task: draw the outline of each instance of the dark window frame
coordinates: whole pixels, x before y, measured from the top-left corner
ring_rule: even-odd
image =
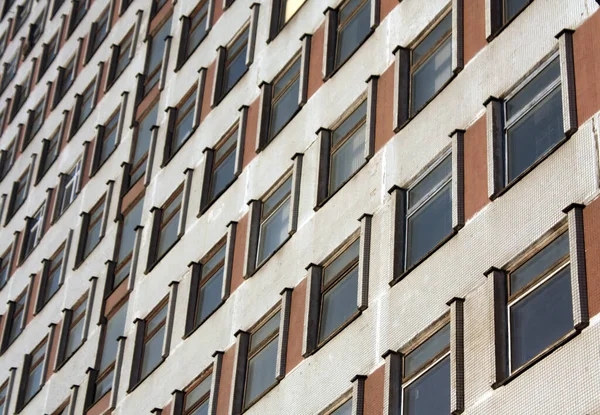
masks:
[[[25,203],[27,199],[29,191],[30,183],[30,172],[31,166],[26,169],[26,170],[13,184],[6,216],[5,225],[10,222],[10,221],[18,211]],[[23,195],[22,200],[17,206],[16,195],[20,192],[21,184]]]
[[[218,105],[241,80],[248,71],[250,65],[248,62],[248,54],[253,40],[251,30],[251,22],[246,22],[227,45],[219,48],[219,55],[217,59],[216,78],[217,81],[214,86],[215,90],[215,97],[212,107]],[[244,58],[245,70],[233,84],[227,90],[228,74],[227,70],[231,64],[245,49],[246,57]],[[246,43],[242,45],[232,54],[231,48],[245,36],[247,36]]]
[[[144,196],[142,195],[130,204],[130,205],[125,212],[123,212],[121,217],[119,220],[118,237],[115,244],[115,266],[111,281],[110,291],[112,292],[129,277],[130,273],[127,270],[127,276],[123,277],[115,286],[115,277],[121,273],[123,269],[131,267],[131,263],[135,255],[135,235],[134,238],[134,244],[131,248],[131,251],[119,262],[119,253],[122,247],[124,228],[126,217],[136,209],[141,202],[142,209],[142,215],[143,213]],[[134,233],[137,233],[136,228],[142,224],[140,222],[134,229]]]
[[[62,285],[62,274],[64,269],[66,269],[66,262],[68,259],[65,255],[67,251],[67,242],[64,242],[52,255],[49,259],[44,259],[40,285],[38,293],[38,298],[36,306],[36,313],[42,310],[45,305],[49,302],[60,289]],[[56,291],[52,292],[48,292],[49,284],[48,284],[50,276],[55,275],[55,273],[59,273],[56,277],[58,280]],[[60,261],[56,260],[60,257]]]
[[[298,83],[299,94],[301,93],[303,80],[302,79],[302,63],[303,59],[302,52],[299,52],[293,57],[279,73],[272,82],[271,90],[274,91],[276,86],[298,62],[299,64],[298,73],[290,80],[278,94],[271,93],[270,104],[267,139],[266,145],[274,140],[285,128],[292,120],[300,110],[302,106],[300,102],[300,98],[298,99],[297,106],[289,117],[287,121],[281,125],[277,131],[273,131],[273,109],[292,87],[297,81]]]
[[[36,346],[32,352],[28,353],[25,357],[22,377],[20,382],[19,391],[17,398],[17,414],[41,391],[45,383],[46,378],[47,366],[45,361],[47,357],[48,337],[47,337]],[[34,391],[31,396],[27,397],[26,394],[32,374],[41,365],[41,372],[40,383],[37,387],[37,390]],[[43,349],[43,355],[34,361],[33,358],[33,357]]]
[[[45,218],[47,210],[46,202],[43,202],[41,206],[36,210],[34,214],[26,219],[26,223],[20,255],[20,263],[24,262],[38,245],[45,233]],[[29,246],[31,237],[34,237],[33,245]],[[33,233],[35,228],[35,234]]]
[[[82,214],[83,218],[81,226],[79,241],[79,254],[75,265],[78,266],[87,259],[101,242],[104,236],[102,230],[104,223],[107,208],[106,203],[109,198],[108,195],[103,195],[94,205],[89,211]],[[90,232],[96,225],[99,227],[98,232],[98,238],[90,245],[88,245],[90,236]]]
[[[50,139],[42,139],[43,143],[42,148],[36,181],[36,184],[39,183],[52,166],[59,156],[62,143],[63,127],[61,123],[50,136]]]
[[[178,62],[176,66],[176,70],[180,68],[187,62],[209,33],[211,28],[211,18],[210,14],[211,10],[211,2],[218,1],[220,0],[201,0],[191,13],[187,16],[182,16],[183,21],[181,33],[180,48],[178,55]],[[189,43],[191,33],[198,29],[202,23],[204,20],[204,33],[197,44],[194,45]],[[191,26],[197,16],[204,8],[206,8],[204,15],[197,23],[195,26]]]
[[[178,229],[180,226],[182,218],[181,216],[184,210],[184,183],[176,189],[162,205],[160,208],[154,208],[150,211],[154,214],[149,253],[149,257],[147,263],[147,268],[146,272],[149,272],[154,266],[160,262],[177,243],[181,239],[181,235],[178,234],[174,241],[161,253],[159,253],[160,239],[164,230],[174,218],[178,216]],[[164,218],[164,212],[179,198],[180,200],[178,208],[174,209],[170,216]]]
[[[95,53],[100,47],[106,38],[107,38],[110,31],[110,7],[107,7],[100,15],[100,16],[97,20],[93,22],[90,30],[87,49],[86,54],[86,62],[88,62]],[[98,37],[98,34],[104,32],[104,36]]]
[[[162,355],[162,346],[161,349],[161,357],[157,364],[147,373],[143,375],[142,374],[143,363],[146,355],[146,346],[160,330],[164,330],[162,342],[164,346],[165,337],[167,336],[169,313],[169,297],[167,296],[166,298],[162,299],[158,305],[143,319],[144,325],[141,336],[139,367],[132,369],[137,372],[137,377],[136,386],[138,385],[151,375],[153,371],[157,369],[165,359]],[[148,331],[148,322],[150,321],[165,309],[164,319],[160,320],[152,330]]]
[[[8,246],[10,247],[4,252],[0,258],[0,275],[6,273],[6,277],[3,277],[0,281],[0,290],[4,287],[9,280],[11,276],[11,268],[12,260],[11,256],[12,252],[12,246]]]
[[[210,402],[210,398],[212,393],[212,379],[214,370],[212,365],[207,369],[195,380],[191,384],[185,388],[183,401],[182,408],[182,415],[193,415],[196,410],[206,403]],[[190,395],[190,392],[192,392],[207,380],[210,380],[211,385],[209,385],[209,389],[202,395],[197,399],[191,403],[190,407],[188,409],[188,399]]]
[[[71,308],[65,310],[65,316],[63,323],[65,326],[62,333],[62,337],[60,341],[59,352],[56,361],[56,370],[60,369],[78,351],[85,342],[83,335],[86,327],[82,328],[81,337],[74,349],[69,352],[67,348],[75,327],[81,322],[85,326],[90,298],[86,292]],[[74,314],[77,310],[81,311],[77,314]]]
[[[272,5],[268,42],[272,41],[283,29],[297,14],[302,7],[306,2],[306,0],[299,0],[300,4],[287,20],[285,18],[287,2],[290,0],[275,0]]]
[[[173,159],[177,153],[181,150],[194,133],[197,127],[194,122],[196,112],[197,94],[198,85],[194,84],[190,89],[178,103],[175,108],[171,107],[169,116],[169,125],[165,156],[163,162],[163,166]],[[192,120],[191,129],[179,140],[176,139],[179,135],[180,124],[191,114]]]
[[[120,106],[107,117],[107,121],[102,125],[97,125],[98,132],[96,136],[95,147],[93,152],[94,156],[92,162],[92,172],[93,174],[97,173],[100,169],[108,160],[116,150],[120,142],[119,132],[120,128],[119,124],[121,120],[121,115],[122,107]],[[112,135],[114,133],[114,144],[109,152],[103,158],[105,147],[109,141],[108,140]]]
[[[59,182],[59,190],[56,197],[57,197],[53,216],[54,214],[53,222],[56,222],[72,204],[76,199],[80,192],[80,188],[82,177],[81,177],[83,166],[83,160],[80,158],[71,168],[67,174],[61,174]],[[69,184],[72,186],[69,199],[67,203],[65,203],[65,192]],[[66,180],[65,181],[65,176],[73,176]]]
[[[108,90],[116,81],[129,65],[131,61],[131,48],[133,47],[134,29],[132,27],[117,45],[113,45],[113,49],[110,60],[109,71],[107,77],[107,85],[106,89]],[[127,61],[120,69],[119,67],[121,62],[126,60]]]
[[[38,83],[55,59],[58,54],[58,50],[60,45],[60,29],[50,40],[48,43],[44,43],[42,47],[42,52],[40,56],[40,61],[37,79]]]
[[[71,10],[69,14],[69,19],[67,31],[67,38],[70,37],[81,22],[85,17],[89,11],[87,3],[88,0],[72,0],[72,6]],[[83,12],[80,11],[83,10]]]

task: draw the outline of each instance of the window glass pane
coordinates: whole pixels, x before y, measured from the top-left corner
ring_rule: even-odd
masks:
[[[568,232],[565,232],[537,253],[530,259],[516,270],[510,274],[510,295],[514,294],[524,287],[532,280],[554,267],[569,254],[569,241]]]
[[[168,308],[166,304],[161,307],[155,315],[146,322],[145,333],[149,333],[155,330],[158,326],[162,324],[166,321],[167,311]]]
[[[330,414],[332,415],[352,415],[352,399],[350,399]]]
[[[552,84],[560,79],[560,64],[558,58],[556,59],[545,67],[541,72],[516,94],[506,102],[506,117],[509,121],[513,116],[517,114],[522,110],[533,100]]]
[[[450,324],[446,324],[443,328],[438,331],[415,349],[412,352],[408,353],[404,359],[404,376],[406,377],[410,376],[420,369],[432,359],[441,353],[444,349],[449,348],[450,342]]]
[[[562,99],[561,88],[557,87],[550,95],[545,98],[507,131],[508,151],[508,180],[511,181],[533,164],[560,141],[564,136],[562,109]]]
[[[452,39],[448,38],[413,74],[412,79],[412,104],[411,108],[413,113],[422,108],[425,104],[452,76]]]
[[[119,242],[119,246],[118,263],[122,262],[125,258],[131,254],[135,241],[135,228],[140,225],[142,216],[144,199],[142,197],[136,204],[125,216],[123,221],[122,230]]]
[[[67,343],[65,351],[65,356],[68,357],[72,355],[81,344],[82,340],[82,336],[84,324],[84,318],[82,318],[70,329],[69,334],[67,339]]]
[[[278,96],[287,86],[296,77],[300,75],[301,60],[298,56],[295,61],[279,79],[273,85],[273,96]]]
[[[290,202],[289,198],[277,209],[277,211],[263,223],[261,225],[259,236],[259,243],[258,258],[257,262],[260,263],[264,260],[278,248],[288,236],[288,228],[290,209]]]
[[[226,246],[224,244],[211,258],[202,265],[202,280],[207,275],[211,273],[217,266],[222,266],[222,262],[225,257]]]
[[[96,247],[100,240],[100,234],[102,221],[98,220],[89,230],[87,235],[85,247],[84,252],[84,258],[88,256],[95,247]]]
[[[144,345],[143,361],[142,362],[141,373],[140,375],[142,379],[149,374],[152,370],[156,368],[162,360],[162,350],[164,334],[164,325],[163,328],[159,329]]]
[[[336,67],[341,64],[353,53],[370,32],[370,1],[366,1],[359,10],[343,28],[339,28],[338,37],[338,42],[336,50]],[[360,0],[351,0],[347,5],[340,10],[339,17],[341,23],[346,19],[345,13],[351,13],[356,6],[352,3],[360,3]]]
[[[236,152],[232,151],[215,170],[213,174],[211,191],[210,194],[210,200],[212,200],[220,194],[234,179],[235,167]]]
[[[270,138],[273,138],[293,116],[298,107],[299,87],[299,77],[293,83],[279,99],[273,105],[271,111]]]
[[[570,277],[570,266],[567,266],[540,287],[510,308],[510,331],[511,365],[513,371],[531,359],[558,340],[573,328],[572,299]]]
[[[280,312],[278,312],[272,317],[262,326],[255,332],[251,335],[250,351],[253,351],[262,342],[266,339],[272,334],[279,331],[280,321]]]
[[[124,331],[127,313],[127,302],[125,302],[113,316],[108,319],[105,336],[103,340],[103,348],[101,362],[99,371],[101,372],[116,360],[117,347],[118,343],[117,338],[123,335]]]
[[[361,122],[366,118],[367,102],[366,100],[363,102],[333,131],[332,136],[332,140],[331,144],[333,148],[345,137]]]
[[[287,22],[293,16],[300,7],[306,0],[287,0],[286,2],[285,0],[284,21]]]
[[[319,340],[322,341],[349,319],[357,310],[358,267],[355,267],[352,271],[341,280],[323,296],[322,303],[322,313],[319,334]]]
[[[414,49],[412,53],[412,61],[414,65],[426,55],[431,52],[434,48],[452,29],[452,14],[450,11],[442,20]]]
[[[404,409],[403,414],[410,415],[437,414],[450,414],[450,357],[448,356],[419,378],[404,389]]]
[[[206,20],[208,8],[208,1],[205,1],[199,10],[192,17],[190,24],[192,28],[187,41],[187,52],[188,56],[202,41],[206,33]]]
[[[39,391],[41,387],[40,383],[42,375],[43,366],[43,362],[39,364],[30,372],[25,393],[25,402],[29,401],[35,393]]]
[[[509,20],[513,17],[525,7],[531,0],[504,0],[505,11],[504,16],[505,22]]]
[[[422,258],[447,236],[452,232],[452,200],[451,183],[448,183],[432,198],[407,219],[407,251],[406,268],[410,267]]]
[[[201,405],[192,412],[191,411],[190,415],[208,415],[209,405],[209,401],[207,400]]]
[[[354,261],[358,260],[359,256],[360,239],[355,240],[348,248],[324,269],[323,274],[323,280],[322,285],[325,286],[332,280],[347,266]]]
[[[197,309],[196,324],[200,324],[205,319],[217,308],[221,301],[223,282],[223,275],[224,271],[221,267],[207,282],[200,287],[199,296],[198,300],[199,304]]]
[[[366,126],[364,123],[353,135],[332,154],[331,166],[330,189],[330,193],[336,190],[352,176],[361,166],[365,161],[364,147],[365,143]]]
[[[151,127],[157,123],[158,113],[158,101],[142,120],[140,123],[138,130],[137,135],[134,154],[132,164],[136,165],[148,151],[149,149],[151,138]]]
[[[451,177],[452,171],[452,160],[450,156],[448,156],[437,166],[432,170],[413,187],[412,187],[408,193],[408,207],[409,209],[413,207],[432,192],[438,186]]]
[[[172,151],[173,153],[183,145],[187,139],[189,135],[192,130],[193,126],[194,111],[190,110],[182,119],[180,119],[176,127],[176,132],[172,146]],[[191,97],[192,101],[194,98],[194,94]]]
[[[212,375],[209,376],[203,380],[193,389],[187,393],[185,400],[185,410],[189,409],[197,402],[205,396],[210,390],[212,378]]]
[[[276,375],[276,369],[278,341],[276,337],[262,350],[248,361],[248,369],[245,401],[246,405],[254,400],[269,387],[274,384]]]
[[[248,27],[227,51],[226,65],[224,73],[224,86],[223,93],[228,92],[237,82],[245,72],[247,68],[246,63],[246,58],[248,42],[248,34],[249,30]]]
[[[263,201],[262,206],[262,218],[268,216],[279,203],[288,196],[291,191],[291,183],[292,177],[290,176],[273,194]]]
[[[59,290],[60,276],[61,266],[58,266],[54,271],[49,274],[46,284],[45,303]]]
[[[152,37],[152,41],[150,53],[150,58],[148,67],[149,69],[149,73],[153,72],[158,66],[160,66],[163,59],[163,53],[165,45],[166,36],[170,35],[171,27],[171,19],[168,19],[167,21],[156,34]]]
[[[163,228],[160,233],[157,252],[157,258],[159,258],[174,244],[177,239],[178,232],[179,214],[173,216],[169,222]]]
[[[113,369],[96,384],[94,397],[94,401],[98,400],[108,392],[112,389],[113,378],[114,374],[114,369]]]

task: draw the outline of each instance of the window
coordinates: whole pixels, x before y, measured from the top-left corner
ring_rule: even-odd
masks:
[[[185,62],[199,45],[207,34],[209,22],[208,19],[209,0],[204,0],[192,13],[190,17],[185,17],[186,24],[184,24],[182,33],[183,55],[180,59],[181,65]]]
[[[217,85],[219,89],[218,102],[233,88],[246,72],[248,68],[246,61],[249,42],[249,26],[246,26],[236,38],[220,53],[224,53],[223,66],[217,69],[222,72],[221,82]]]
[[[350,398],[350,399],[346,401],[331,412],[326,415],[352,415],[352,398]]]
[[[26,220],[26,224],[23,247],[21,254],[21,259],[22,261],[27,258],[40,241],[44,231],[44,218],[46,207],[44,203],[32,216]]]
[[[197,328],[219,307],[222,302],[222,293],[225,275],[225,267],[226,243],[221,243],[213,253],[201,263],[200,274],[197,292],[190,292],[194,299],[193,322],[193,328]]]
[[[371,32],[370,14],[371,0],[348,0],[341,5],[337,13],[337,32],[335,50],[335,69],[339,68],[358,48]]]
[[[207,174],[205,179],[207,184],[207,190],[206,195],[203,195],[201,206],[202,211],[205,211],[210,205],[214,201],[219,197],[236,178],[237,170],[236,166],[238,138],[239,134],[239,127],[237,124],[233,129],[228,132],[213,149],[206,150],[206,170]]]
[[[260,218],[257,260],[257,264],[261,264],[275,252],[289,236],[289,226],[291,203],[291,198],[292,176],[290,175],[287,179],[268,196],[262,201]]]
[[[43,343],[36,347],[36,349],[26,357],[22,383],[23,387],[22,391],[23,395],[22,402],[23,403],[17,407],[21,408],[34,397],[37,392],[41,389],[44,383],[45,374],[43,372],[45,355],[46,353],[47,341],[45,339]]]
[[[142,197],[124,216],[120,226],[120,233],[117,242],[118,247],[117,262],[112,285],[113,290],[116,287],[129,276],[135,241],[136,233],[136,227],[140,225],[143,209],[144,200]]]
[[[154,251],[155,253],[152,258],[154,263],[164,256],[169,249],[176,243],[179,238],[179,233],[178,231],[181,213],[183,190],[180,188],[155,214],[158,215],[159,219],[158,226],[159,224]],[[148,265],[153,265],[152,263]]]
[[[3,253],[0,259],[0,289],[3,288],[10,277],[11,252],[12,248],[11,246],[8,250]]]
[[[67,401],[61,405],[59,409],[52,413],[52,415],[68,415],[69,413],[69,402]]]
[[[43,75],[47,70],[58,54],[59,44],[59,35],[57,32],[47,45],[45,43],[42,53],[39,73],[38,78],[38,82]]]
[[[107,160],[116,148],[117,142],[118,125],[120,113],[120,108],[116,111],[115,111],[108,121],[106,125],[101,127],[102,129],[101,134],[98,135],[101,138],[97,144],[98,146],[97,150],[99,157],[96,164],[96,170]]]
[[[26,294],[27,293],[23,292],[14,303],[11,318],[7,318],[6,323],[8,326],[8,331],[7,329],[8,336],[6,345],[5,349],[20,335],[23,330],[27,318],[25,308]]]
[[[39,40],[42,36],[44,28],[44,18],[45,16],[43,11],[31,26],[28,34],[27,43],[27,53],[31,51],[31,50]]]
[[[129,64],[131,60],[131,51],[133,35],[133,31],[130,31],[121,41],[115,48],[111,60],[111,72],[109,75],[109,85],[113,83],[116,80]]]
[[[280,322],[280,311],[278,310],[275,314],[259,327],[253,330],[250,336],[248,351],[246,377],[244,399],[244,408],[248,408],[252,404],[262,397],[268,390],[277,383],[276,376],[276,369],[278,357],[278,342]]]
[[[109,29],[109,9],[106,9],[100,17],[98,21],[94,22],[91,29],[89,45],[88,60],[93,54],[100,46],[107,36]]]
[[[103,197],[91,210],[89,213],[85,214],[82,226],[81,243],[82,254],[80,257],[80,262],[84,260],[93,250],[98,244],[102,238],[102,227],[105,205],[105,198]]]
[[[180,149],[190,136],[194,128],[194,112],[197,86],[193,86],[188,94],[189,94],[178,107],[171,116],[175,117],[173,133],[170,138],[169,149],[167,153],[167,160],[169,159]]]
[[[61,275],[64,265],[65,244],[48,260],[44,260],[44,264],[42,281],[40,286],[39,303],[37,309],[37,311],[41,310],[44,305],[50,300],[59,289],[61,284]]]
[[[64,2],[64,0],[54,0],[54,2],[52,8],[51,18],[55,15],[60,8]]]
[[[146,162],[151,141],[151,128],[157,123],[158,113],[158,101],[152,107],[142,118],[138,123],[135,134],[135,139],[133,144],[131,166],[129,182],[130,186],[137,182],[141,178],[143,177],[146,171]]]
[[[170,36],[171,26],[171,18],[170,17],[157,32],[151,36],[151,40],[149,42],[149,49],[147,55],[147,68],[144,87],[144,91],[143,95],[146,96],[151,89],[158,84],[160,77],[160,72],[163,60],[164,51],[166,44],[166,38]]]
[[[414,115],[426,105],[434,96],[449,80],[453,76],[452,63],[452,13],[450,12],[444,16],[440,22],[411,50],[411,63],[410,67],[411,79],[411,114]]]
[[[61,363],[65,361],[74,354],[83,343],[83,335],[87,305],[87,297],[82,300],[70,310],[65,320],[66,327],[67,327],[64,353],[62,353],[62,358]]]
[[[451,397],[450,372],[450,323],[446,325],[403,357],[402,391],[403,395],[402,413],[407,415],[449,413]]]
[[[363,101],[340,125],[331,132],[329,163],[330,167],[328,185],[328,194],[331,195],[344,185],[362,166],[365,162],[365,148],[367,101]]]
[[[81,171],[81,160],[79,160],[69,172],[62,175],[60,182],[59,194],[57,196],[58,202],[55,219],[61,216],[76,198],[79,191],[79,186]]]
[[[86,88],[82,95],[78,96],[77,105],[75,125],[74,132],[77,131],[89,116],[94,108],[95,105],[94,100],[94,93],[96,80],[94,79]]]
[[[206,376],[198,383],[187,390],[185,396],[184,400],[183,415],[209,415],[209,403],[212,379],[212,372]]]
[[[102,339],[100,343],[100,364],[92,401],[96,402],[112,389],[113,380],[115,365],[118,349],[118,343],[117,339],[125,334],[125,326],[127,314],[128,301],[117,308],[116,312],[107,318],[107,322],[103,327]]]
[[[31,142],[34,136],[38,133],[42,126],[44,121],[44,106],[45,98],[40,101],[30,113],[29,118],[28,134],[25,146]]]
[[[49,138],[44,140],[40,162],[40,166],[38,176],[38,181],[41,179],[57,159],[60,151],[61,128],[59,127]]]
[[[75,75],[76,67],[75,56],[66,64],[68,65],[64,68],[59,68],[59,77],[57,81],[57,89],[55,92],[55,105],[62,99],[73,83],[75,79]]]
[[[7,30],[0,35],[0,57],[3,55],[6,49],[7,41]]]
[[[15,182],[13,184],[7,219],[6,223],[11,219],[18,210],[24,203],[27,197],[28,189],[28,184],[29,170],[25,171],[21,177]]]
[[[4,71],[0,88],[3,92],[5,89],[15,76],[17,70],[19,54],[17,51],[10,60],[4,64]]]
[[[560,65],[558,57],[553,59],[523,85],[507,98],[504,105],[506,152],[506,183],[510,183],[520,176],[561,142],[565,136],[563,125],[563,115]]]
[[[295,58],[290,66],[274,80],[272,88],[272,96],[270,114],[268,141],[270,141],[283,129],[296,113],[299,108],[300,79],[301,65],[301,56]]]
[[[166,324],[168,305],[166,301],[144,321],[144,328],[141,364],[139,370],[139,375],[138,380],[142,380],[152,372],[163,360],[162,353],[163,345],[166,332]]]
[[[273,39],[283,28],[288,21],[293,17],[300,7],[304,4],[306,0],[277,0],[273,2],[272,20],[271,22],[270,39]]]
[[[569,234],[565,232],[554,240],[516,269],[508,274],[508,290],[509,352],[509,373],[513,373],[558,341],[572,330],[574,326],[571,284],[571,273],[569,253]]]
[[[324,342],[335,333],[358,312],[357,303],[359,249],[360,245],[360,240],[356,239],[331,261],[323,267],[321,287],[321,315],[319,323],[319,342]]]
[[[158,12],[158,11],[162,9],[162,8],[167,2],[167,0],[152,0],[151,9],[151,17],[155,16]]]
[[[21,85],[15,85],[15,93],[13,97],[13,104],[10,113],[9,122],[13,120],[16,116],[29,96],[31,83],[31,74],[29,73],[23,80]]]
[[[31,5],[29,0],[28,0],[17,7],[13,29],[13,37],[14,37],[28,17],[31,9]]]
[[[13,140],[2,153],[1,167],[0,174],[0,178],[3,179],[8,173],[14,164],[14,160],[16,155],[16,140]]]
[[[406,240],[406,269],[410,269],[424,258],[452,233],[452,163],[451,156],[447,156],[431,169],[414,185],[407,191]]]
[[[8,381],[5,381],[0,387],[0,414],[4,414],[7,402],[8,392]]]
[[[69,26],[68,35],[70,36],[78,25],[84,18],[87,12],[87,0],[73,0],[72,4],[73,4],[70,17],[70,22]]]

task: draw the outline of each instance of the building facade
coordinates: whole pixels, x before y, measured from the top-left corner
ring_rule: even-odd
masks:
[[[0,26],[0,414],[155,414],[172,415],[283,414],[351,415],[508,414],[600,414],[600,148],[600,6],[597,0],[70,0],[4,0]]]

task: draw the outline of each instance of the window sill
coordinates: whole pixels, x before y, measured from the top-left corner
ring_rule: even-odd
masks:
[[[360,317],[365,308],[361,310],[357,308],[357,311],[351,316],[341,325],[328,336],[323,340],[318,342],[317,346],[311,351],[302,356],[305,358],[314,354],[326,345],[330,341],[343,331],[347,327],[352,323],[359,317]]]
[[[350,60],[353,56],[373,34],[379,25],[379,22],[375,27],[371,28],[363,40],[360,42],[358,44],[354,50],[328,74],[323,78],[323,83],[330,79]],[[333,52],[335,53],[335,49]]]
[[[437,251],[449,241],[458,233],[458,230],[454,229],[451,232],[421,258],[398,276],[388,283],[392,287],[395,285],[407,276],[421,264],[424,262]],[[400,254],[404,255],[404,251]]]
[[[356,171],[349,176],[345,181],[341,183],[339,187],[322,200],[317,202],[316,206],[312,209],[316,212],[326,204],[330,199],[334,197],[337,192],[338,192],[349,182],[368,164],[369,159],[365,159],[365,161],[358,167]]]
[[[161,359],[157,365],[149,372],[148,372],[144,377],[137,380],[135,384],[128,388],[127,393],[131,393],[148,378],[166,361],[166,357],[161,357]]]
[[[562,347],[563,346],[578,335],[582,329],[574,328],[561,338],[522,366],[505,378],[492,384],[492,389],[496,389],[509,383],[533,366]]]
[[[207,212],[214,203],[216,203],[219,198],[234,184],[239,176],[239,174],[234,174],[234,177],[229,184],[214,197],[210,202],[205,205],[207,206],[202,207],[196,217],[199,218]]]
[[[247,279],[251,277],[257,273],[270,259],[276,255],[279,250],[283,248],[283,247],[291,238],[293,234],[294,233],[288,233],[288,235],[274,251],[265,258],[258,264],[255,267],[249,275],[245,276],[244,275],[244,279]]]
[[[155,260],[152,264],[149,264],[144,272],[144,276],[151,272],[160,261],[174,248],[182,237],[183,236],[178,236],[171,245],[168,249],[166,249],[164,253]]]
[[[213,314],[217,312],[226,301],[226,299],[222,299],[215,309],[211,312],[197,325],[191,330],[183,335],[182,338],[184,340],[188,338],[196,332]]]
[[[455,79],[459,72],[454,72],[451,76],[420,108],[414,113],[409,115],[407,119],[400,125],[393,130],[396,134],[402,130],[428,106],[429,106],[442,91]]]
[[[566,135],[558,142],[552,147],[546,151],[546,153],[539,158],[525,170],[495,194],[490,197],[490,200],[494,200],[498,198],[507,192],[540,164],[552,155],[556,151],[565,143],[566,143],[574,132],[572,134]],[[507,159],[504,159],[505,164]]]

